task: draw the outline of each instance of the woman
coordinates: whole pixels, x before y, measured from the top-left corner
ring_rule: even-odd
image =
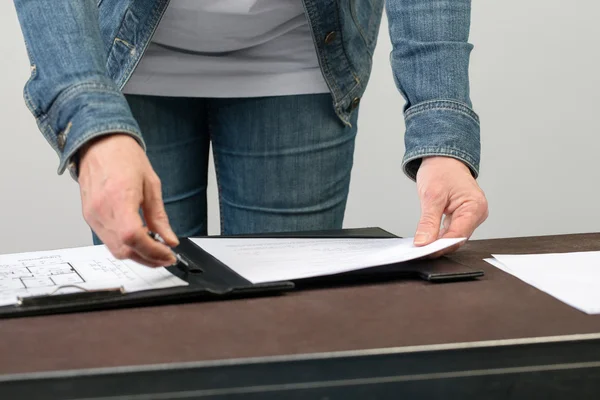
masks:
[[[60,156],[59,175],[67,168],[80,185],[84,216],[94,233],[95,243],[104,243],[116,257],[132,259],[148,266],[161,266],[174,261],[168,248],[152,240],[146,233],[149,228],[162,235],[170,246],[177,245],[177,237],[206,234],[206,187],[209,144],[213,146],[219,193],[223,234],[341,228],[350,180],[360,98],[366,89],[384,5],[384,0],[148,0],[14,0],[32,65],[32,75],[25,88],[25,100],[45,137]],[[470,0],[388,0],[386,6],[393,46],[391,61],[397,86],[405,99],[406,147],[402,166],[406,175],[416,181],[422,207],[421,217],[415,236],[415,245],[425,245],[441,237],[467,237],[487,218],[487,202],[477,183],[480,150],[478,117],[471,107],[468,81]]]

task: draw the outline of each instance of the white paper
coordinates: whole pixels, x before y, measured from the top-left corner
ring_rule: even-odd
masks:
[[[317,239],[301,238],[295,239],[273,238],[266,239],[250,238],[200,238],[191,240],[240,275],[253,283],[259,283],[292,280],[341,273],[366,268],[408,261],[429,255],[465,240],[466,239],[441,239],[429,245],[421,247],[413,246],[413,238],[366,239],[350,238],[344,239],[322,238]]]
[[[493,255],[493,257],[484,260],[502,270],[516,277],[524,282],[573,307],[588,314],[600,314],[600,251],[592,252],[557,253],[549,254],[509,255]]]
[[[115,259],[105,246],[89,246],[78,248],[28,253],[0,255],[0,306],[13,304],[17,303],[17,296],[25,296],[49,294],[64,285],[75,285],[87,289],[103,289],[123,287],[126,292],[130,292],[187,285],[185,281],[178,278],[164,268],[150,268],[128,260],[123,261]],[[82,291],[74,287],[60,288],[56,294],[61,294]]]

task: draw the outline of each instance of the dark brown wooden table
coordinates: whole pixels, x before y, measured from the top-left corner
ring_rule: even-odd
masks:
[[[330,399],[367,398],[531,398],[600,398],[600,316],[586,315],[482,261],[493,253],[531,253],[600,250],[600,234],[573,235],[472,241],[451,258],[485,271],[484,277],[474,281],[437,284],[413,280],[291,292],[281,296],[4,320],[0,320],[0,398],[90,399],[239,398],[307,398]]]

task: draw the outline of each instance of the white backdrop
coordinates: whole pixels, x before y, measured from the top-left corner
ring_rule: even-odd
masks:
[[[480,183],[490,201],[490,217],[473,238],[486,238],[600,231],[600,172],[597,155],[600,151],[600,79],[598,75],[600,58],[600,26],[595,19],[600,13],[600,3],[592,0],[522,0],[480,1],[474,0],[471,42],[475,45],[471,67],[472,99],[482,121],[482,162]],[[0,4],[0,118],[2,125],[0,148],[0,253],[58,248],[91,244],[91,235],[82,218],[78,188],[68,175],[56,176],[57,157],[38,130],[22,99],[22,87],[29,74],[29,66],[12,2],[3,0]],[[418,219],[419,208],[414,185],[400,171],[403,144],[402,99],[394,86],[388,59],[391,47],[384,19],[376,53],[372,79],[362,104],[355,166],[346,220],[346,227],[380,226],[402,236],[412,236]],[[214,177],[211,173],[210,190],[210,234],[219,231]]]

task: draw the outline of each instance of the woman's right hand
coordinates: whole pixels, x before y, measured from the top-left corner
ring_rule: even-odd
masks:
[[[174,264],[176,259],[168,247],[152,239],[148,234],[148,230],[152,230],[160,234],[169,246],[175,246],[179,243],[177,237],[171,229],[162,199],[161,184],[143,149],[135,139],[125,134],[114,134],[94,140],[80,151],[79,173],[78,177],[82,202],[82,207],[85,220],[114,256],[119,259],[129,259],[150,267],[160,267]],[[141,208],[147,225],[145,227],[139,212]]]

